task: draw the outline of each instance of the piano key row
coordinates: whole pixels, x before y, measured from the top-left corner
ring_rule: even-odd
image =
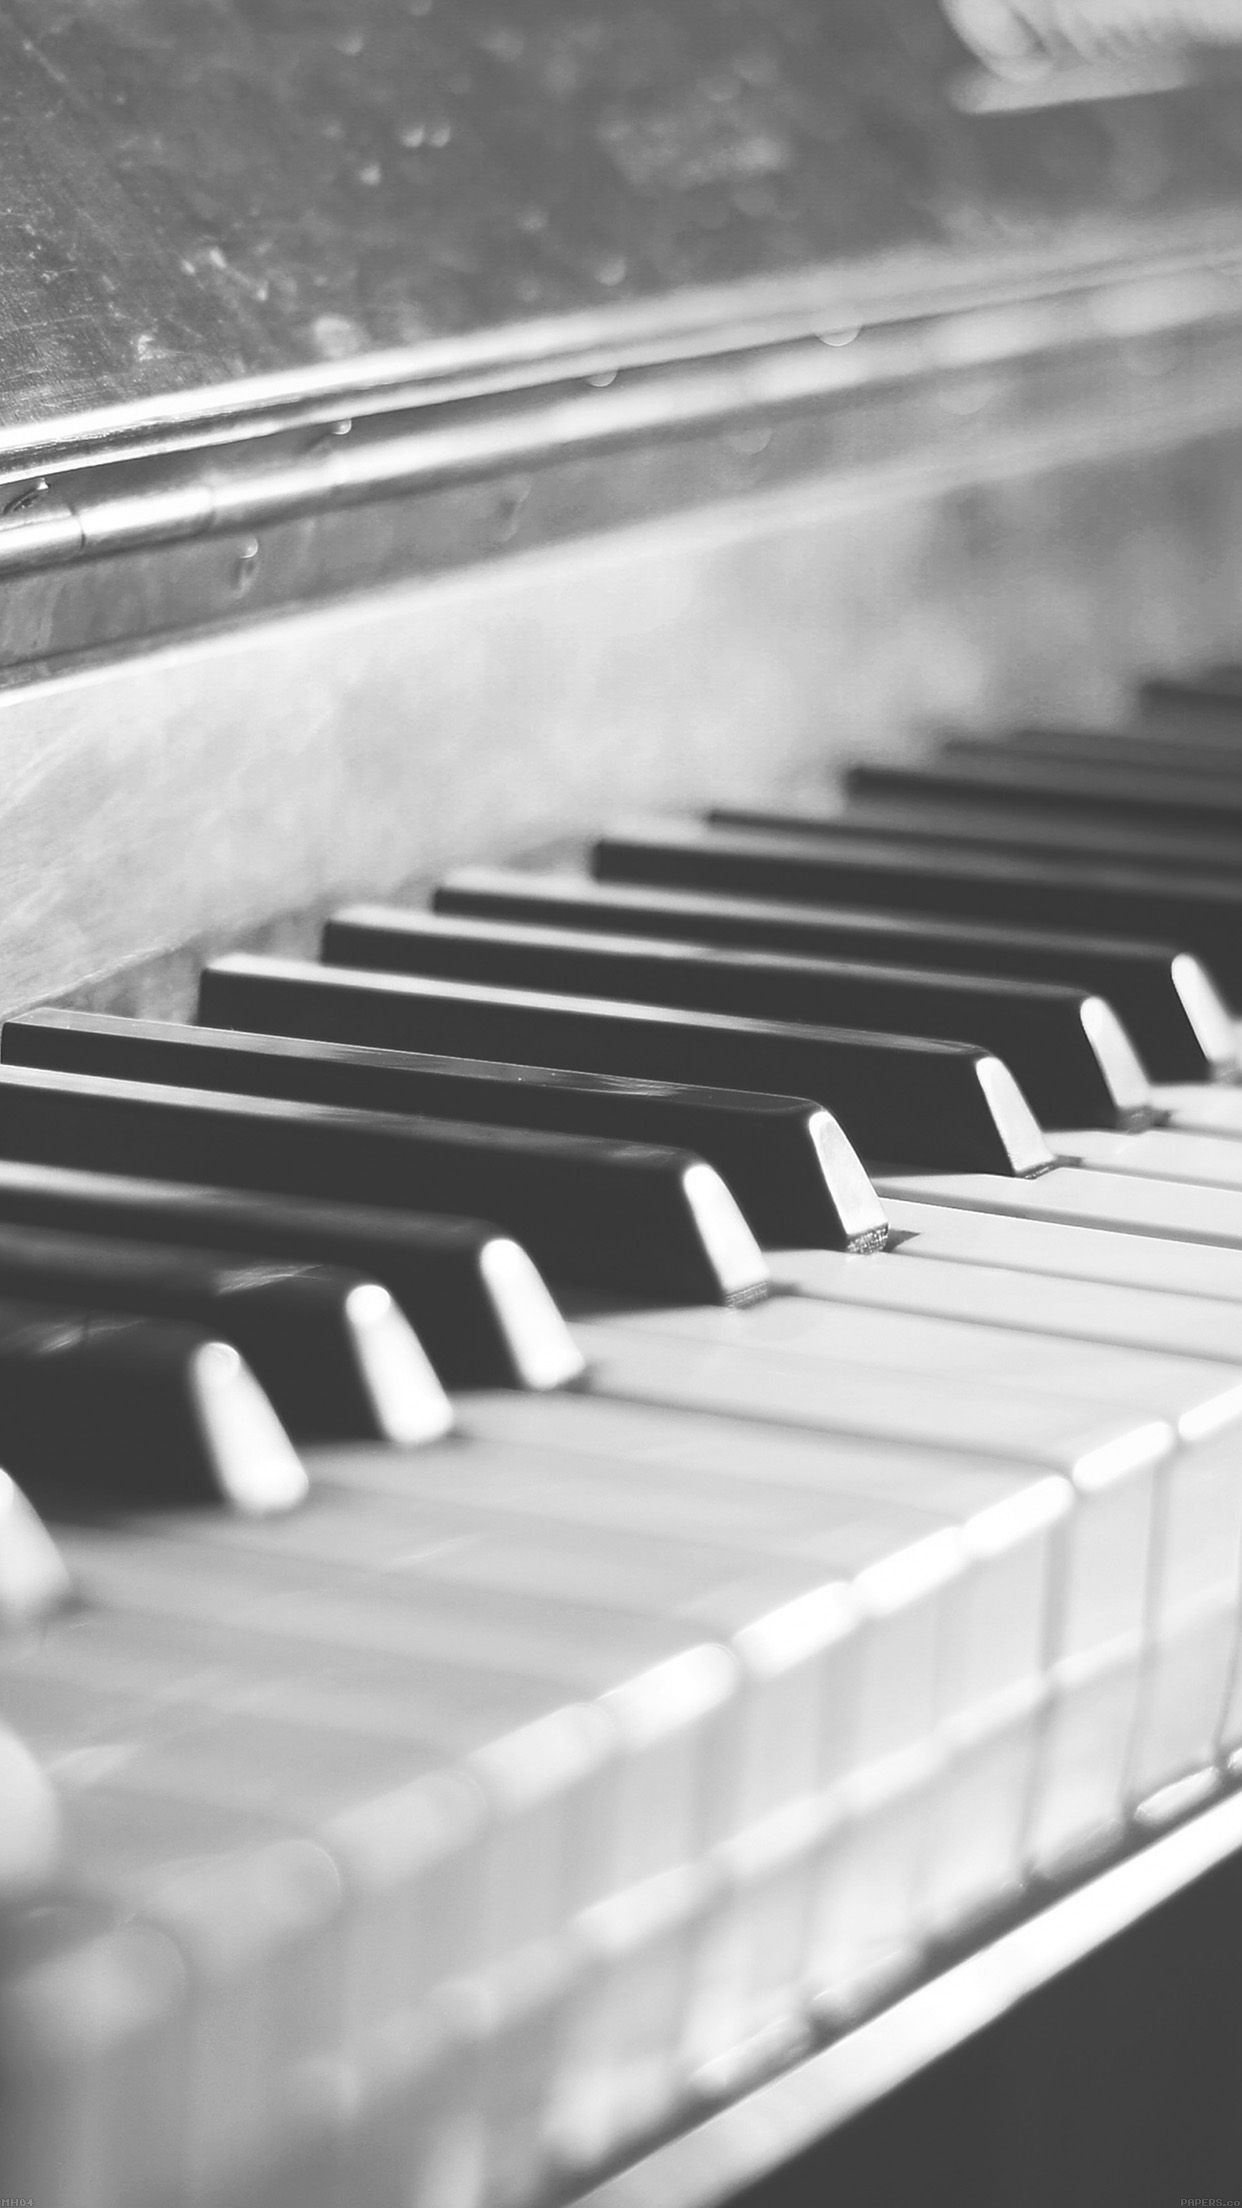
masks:
[[[108,1307],[185,1309],[188,1275],[126,1254],[109,1294],[48,1224],[229,1240],[262,1253],[365,1258],[417,1321],[437,1300],[430,1243],[361,1201],[482,1189],[567,1279],[590,1395],[463,1398],[464,1437],[443,1442],[443,1397],[389,1302],[371,1366],[342,1322],[366,1281],[317,1280],[316,1321],[283,1371],[271,1345],[292,1340],[286,1264],[263,1374],[304,1433],[329,1433],[305,1361],[400,1372],[420,1433],[401,1436],[375,1383],[352,1424],[429,1446],[311,1453],[312,1499],[278,1523],[186,1512],[61,1531],[84,1606],[2,1659],[0,1703],[57,1782],[65,1840],[58,1881],[9,1918],[5,1995],[16,2176],[56,2200],[228,2200],[267,2172],[275,2199],[518,2200],[553,2160],[581,2165],[820,2019],[848,2019],[933,1940],[1114,1839],[1130,1813],[1183,1803],[1242,1742],[1234,1637],[1242,1527],[1242,1364],[1234,1363],[1240,1239],[1228,1091],[1149,1094],[1083,942],[1040,990],[878,974],[873,1017],[996,1019],[983,1051],[829,1033],[843,970],[694,954],[696,906],[748,943],[744,911],[679,887],[671,951],[605,941],[621,924],[577,884],[577,938],[377,914],[346,919],[326,948],[388,969],[380,978],[226,961],[204,979],[204,1007],[253,1036],[40,1015],[6,1026],[0,1110],[0,1217],[38,1224],[0,1230],[0,1287],[60,1297],[85,1276]],[[462,1227],[454,1254],[509,1353],[503,1376],[554,1387],[575,1376],[578,1355],[513,1241]],[[1099,950],[1177,1043],[1161,1073],[1224,1068],[1232,1036],[1195,960],[1120,941]],[[1068,1061],[1045,1093],[1096,1108],[1049,1149],[989,1049],[1029,1021]],[[495,1052],[534,1014],[566,1053],[599,1036],[594,1079],[399,1055],[413,1041]],[[795,1066],[874,1159],[942,1168],[883,1180],[897,1247],[875,1260],[885,1218],[849,1143],[822,1109],[763,1091]],[[14,1889],[30,1884],[50,1844],[47,1792],[13,1746]],[[263,1365],[263,1296],[198,1267],[193,1316],[259,1311],[245,1345]],[[719,1079],[747,1066],[761,1094],[678,1094],[669,1063]],[[676,1138],[726,1171],[769,1261],[709,1167],[621,1146]],[[390,1115],[433,1108],[480,1131],[432,1128],[419,1146]],[[137,1167],[221,1184],[202,1191],[118,1178]],[[450,1381],[482,1374],[459,1345],[434,1360]],[[1009,928],[998,956],[1040,958]],[[112,1472],[103,1500],[135,1502]]]

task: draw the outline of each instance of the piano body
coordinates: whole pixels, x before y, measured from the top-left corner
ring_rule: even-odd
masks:
[[[1236,627],[1237,83],[1229,47],[1057,63],[1026,81],[991,73],[928,3],[568,10],[394,5],[200,11],[5,8],[3,23],[3,720],[7,749],[5,1002],[26,1003],[199,942],[230,942],[287,914],[589,828],[620,808],[805,785],[837,741],[888,743],[922,718],[1115,712],[1134,664],[1177,663],[1227,647]],[[1088,100],[1075,74],[1116,66],[1133,96]]]
[[[414,894],[463,864],[563,849],[633,809],[813,806],[845,757],[911,761],[926,727],[1116,722],[1145,669],[1192,670],[1236,650],[1242,607],[1242,18],[1232,6],[1046,0],[428,0],[0,1],[0,1013],[41,1005],[185,1020],[203,963],[226,951],[313,953],[324,918],[351,900]],[[1174,1804],[1084,1877],[1079,1863],[954,1925],[911,1976],[717,2071],[604,2150],[541,2164],[479,2167],[447,2156],[399,2182],[264,2160],[261,2107],[236,2114],[225,2053],[217,2101],[202,2087],[200,2161],[174,2192],[134,2191],[133,2208],[330,2208],[526,2208],[532,2196],[620,2208],[973,2201],[991,2208],[1165,2200],[1242,2190],[1242,2143],[1233,2094],[1242,1805],[1226,1786]],[[105,1982],[63,2065],[76,2140],[36,2169],[39,2208],[127,2208],[118,2126],[184,2086],[111,2020]],[[31,2094],[22,2031],[69,2029],[50,1992],[5,2022],[0,2108]],[[1164,703],[1160,726],[1189,745],[1230,716]],[[235,2121],[261,2144],[234,2164],[202,2143]],[[64,1537],[88,1577],[96,1529]]]

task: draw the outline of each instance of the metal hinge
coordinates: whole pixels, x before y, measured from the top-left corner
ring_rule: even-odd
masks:
[[[1125,349],[1237,325],[1242,316],[1242,262],[1235,253],[1204,265],[1108,273],[1096,281],[984,303],[976,298],[845,325],[823,316],[815,328],[699,337],[679,356],[653,360],[618,352],[603,371],[599,359],[559,360],[541,380],[445,379],[368,409],[367,396],[356,390],[357,410],[296,423],[194,435],[186,447],[47,462],[45,471],[0,476],[0,578],[120,553],[213,536],[237,536],[278,521],[545,465],[573,457],[758,422],[855,396],[864,389],[950,381],[1087,346]]]

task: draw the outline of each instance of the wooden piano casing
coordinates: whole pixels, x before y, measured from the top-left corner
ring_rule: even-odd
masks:
[[[1236,49],[1135,48],[1107,66],[1071,53],[1029,57],[1016,77],[987,66],[930,1],[590,7],[325,3],[291,21],[279,6],[0,9],[0,173],[11,214],[0,243],[0,709],[3,755],[4,1005],[105,986],[113,1003],[183,997],[175,956],[471,859],[575,833],[626,805],[811,788],[839,746],[900,745],[928,716],[1109,715],[1136,665],[1193,661],[1235,638],[1238,606],[1242,146]],[[1006,6],[957,13],[987,53]]]

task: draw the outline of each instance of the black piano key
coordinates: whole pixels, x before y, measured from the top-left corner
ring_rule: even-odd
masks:
[[[904,795],[850,797],[846,810],[785,812],[747,807],[714,808],[707,817],[721,828],[772,834],[814,834],[832,838],[861,833],[995,850],[1057,862],[1063,858],[1122,865],[1174,874],[1203,866],[1227,870],[1242,863],[1242,840],[1190,835],[1109,822],[1094,813],[1085,819],[1064,810],[1054,814],[996,792],[986,804],[971,797],[959,805],[954,794],[931,785],[921,769],[912,771],[910,792]]]
[[[650,1083],[560,1069],[370,1049],[228,1030],[123,1019],[50,1009],[11,1018],[0,1032],[0,1058],[9,1063],[259,1095],[666,1144],[702,1155],[726,1179],[757,1237],[773,1245],[867,1249],[882,1247],[888,1235],[883,1210],[843,1132],[823,1109],[806,1099]]]
[[[0,1155],[53,1166],[74,1163],[87,1168],[408,1208],[442,1203],[452,1212],[474,1204],[522,1242],[546,1269],[588,1288],[632,1292],[657,1300],[702,1302],[744,1300],[766,1288],[766,1273],[757,1247],[720,1176],[689,1153],[595,1138],[542,1135],[501,1127],[468,1127],[451,1123],[31,1070],[0,1066]]]
[[[963,731],[942,732],[936,739],[937,756],[950,759],[974,757],[1000,748],[1045,761],[1067,760],[1089,763],[1094,770],[1125,773],[1146,767],[1209,779],[1223,776],[1242,783],[1242,746],[1231,736],[1220,737],[1206,730],[1174,738],[1140,726],[1106,731],[1051,724],[1022,724],[990,737]]]
[[[315,1263],[178,1249],[61,1231],[0,1224],[0,1298],[70,1304],[192,1323],[228,1339],[241,1351],[289,1432],[298,1440],[383,1439],[413,1442],[437,1438],[452,1424],[447,1399],[387,1288],[356,1273]]]
[[[1207,872],[1194,880],[1145,874],[1131,868],[1039,860],[859,834],[834,839],[733,833],[689,822],[647,823],[603,837],[592,848],[592,866],[600,878],[789,901],[867,904],[972,920],[1093,931],[1150,942],[1166,938],[1203,959],[1230,1002],[1242,1001],[1242,881]]]
[[[1152,1077],[1162,1081],[1198,1080],[1232,1072],[1236,1066],[1235,1041],[1227,1010],[1198,961],[1169,947],[1104,937],[946,921],[925,915],[770,902],[495,868],[473,868],[456,873],[433,893],[434,909],[450,914],[704,942],[949,971],[1061,982],[1104,996],[1124,1020]]]
[[[1137,686],[1140,711],[1160,719],[1212,727],[1224,734],[1236,733],[1242,739],[1242,666],[1227,661],[1192,674],[1148,676]]]
[[[964,1170],[1021,1173],[1044,1170],[1051,1157],[1023,1096],[1001,1061],[968,1046],[692,1013],[665,1008],[396,975],[382,975],[237,954],[208,966],[200,983],[200,1015],[211,1026],[237,1026],[396,1049],[422,1047],[492,1056],[526,1048],[537,1061],[650,1079],[769,1089],[776,1094],[804,1094],[832,1112],[863,1157],[903,1159],[938,1157]]]
[[[324,958],[332,964],[647,1003],[797,1024],[845,1026],[980,1044],[1006,1061],[1042,1121],[1053,1126],[1120,1127],[1150,1123],[1153,1107],[1143,1070],[1113,1012],[1103,1001],[1057,985],[931,975],[911,969],[798,958],[783,954],[450,917],[387,907],[358,907],[329,922],[324,935]]]
[[[987,752],[929,760],[914,765],[867,761],[850,766],[843,780],[851,798],[868,801],[941,802],[958,808],[1004,804],[1053,819],[1095,819],[1111,831],[1124,824],[1173,837],[1193,836],[1205,857],[1214,852],[1220,864],[1232,864],[1242,855],[1242,789],[1229,777],[1189,781],[1174,770],[1133,770],[1121,788],[1110,772],[1070,761],[1046,761],[998,746]]]
[[[196,1327],[5,1300],[0,1303],[0,1458],[39,1509],[110,1509],[224,1502],[253,1515],[285,1510],[304,1500],[308,1486],[304,1468],[271,1405],[235,1347]]]
[[[555,1388],[580,1378],[584,1363],[534,1263],[519,1245],[495,1227],[465,1218],[193,1185],[7,1161],[0,1157],[0,1221],[276,1259],[303,1258],[352,1269],[381,1283],[393,1294],[447,1387]]]

